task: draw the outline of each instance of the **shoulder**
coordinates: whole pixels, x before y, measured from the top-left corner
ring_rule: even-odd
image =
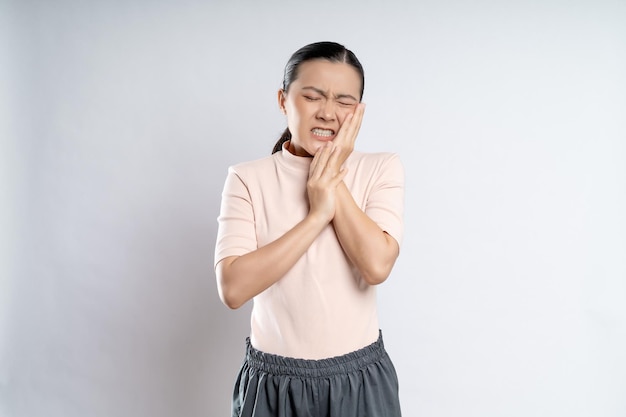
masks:
[[[229,173],[234,173],[240,176],[240,177],[244,177],[252,175],[256,175],[260,172],[264,172],[268,167],[273,167],[276,163],[276,158],[275,154],[258,159],[244,162],[243,162],[232,165],[228,168]]]
[[[352,168],[360,170],[366,170],[372,173],[382,171],[390,171],[388,170],[403,172],[403,164],[398,154],[390,152],[366,153],[368,152],[353,151],[347,162],[349,168]]]
[[[350,158],[355,161],[369,163],[383,163],[394,160],[400,163],[400,159],[398,154],[390,152],[373,152],[375,153],[367,152],[363,152],[355,150],[351,154]]]

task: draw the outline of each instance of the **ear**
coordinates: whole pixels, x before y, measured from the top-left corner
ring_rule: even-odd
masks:
[[[277,94],[278,104],[281,111],[285,116],[286,114],[286,106],[285,108],[286,95],[285,91],[283,89],[279,89]]]

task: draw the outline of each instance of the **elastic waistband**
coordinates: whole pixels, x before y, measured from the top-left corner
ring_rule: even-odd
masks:
[[[250,338],[246,339],[247,352],[246,357],[246,361],[250,367],[257,370],[275,375],[287,375],[303,377],[324,377],[356,371],[378,361],[386,355],[382,337],[382,332],[379,332],[379,337],[374,343],[358,350],[344,355],[318,360],[292,358],[263,352],[256,349],[250,344]]]

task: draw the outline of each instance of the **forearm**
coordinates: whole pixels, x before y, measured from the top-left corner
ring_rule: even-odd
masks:
[[[306,218],[278,239],[256,250],[241,256],[234,256],[223,259],[216,265],[216,273],[220,298],[229,308],[237,308],[281,279],[297,262],[328,223],[328,221],[318,216],[309,214]]]
[[[333,225],[341,245],[350,260],[359,271],[366,282],[371,285],[381,284],[389,276],[399,252],[398,243],[365,214],[356,203],[347,187],[343,182],[337,187],[337,199],[335,215]]]

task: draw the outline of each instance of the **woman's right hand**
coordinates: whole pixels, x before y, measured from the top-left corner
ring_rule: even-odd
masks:
[[[319,148],[312,160],[309,171],[309,177],[307,183],[307,191],[309,202],[309,214],[318,217],[327,223],[331,222],[335,214],[335,194],[337,187],[341,182],[348,171],[344,168],[339,171],[337,160],[340,157],[339,152],[334,152],[335,148],[333,142],[327,142],[323,147]]]

